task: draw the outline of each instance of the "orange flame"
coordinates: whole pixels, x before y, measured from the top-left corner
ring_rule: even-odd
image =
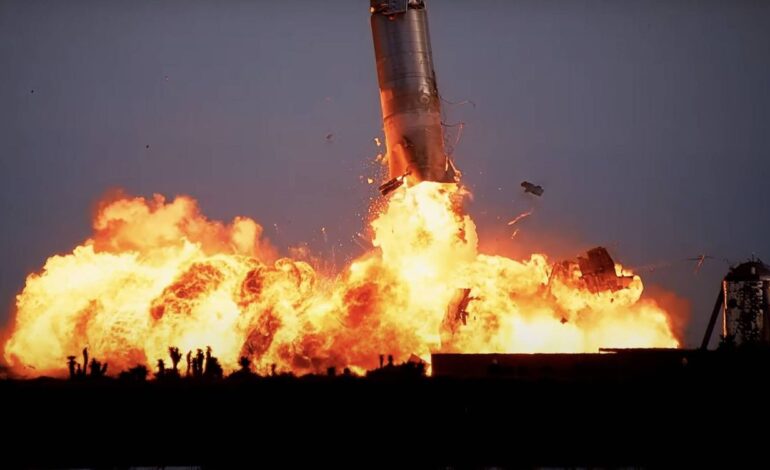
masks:
[[[535,254],[523,261],[478,253],[474,221],[458,209],[462,193],[454,184],[423,183],[398,189],[372,223],[375,249],[350,264],[339,277],[320,276],[308,262],[276,257],[273,249],[261,237],[263,228],[250,218],[237,218],[227,225],[204,218],[193,199],[179,196],[169,203],[157,194],[153,199],[123,198],[104,203],[95,218],[93,236],[68,254],[50,257],[40,273],[30,275],[17,301],[17,312],[11,335],[5,346],[4,357],[17,373],[62,375],[66,358],[87,345],[94,356],[109,363],[112,372],[165,358],[170,345],[185,351],[211,346],[227,372],[236,370],[240,356],[247,356],[259,372],[266,372],[273,363],[281,370],[298,373],[319,372],[330,366],[347,366],[359,371],[375,366],[380,353],[393,354],[398,361],[415,354],[427,360],[434,351],[487,352],[595,352],[600,347],[677,347],[669,316],[651,300],[640,300],[642,281],[635,275],[629,287],[613,292],[591,293],[577,282],[580,272],[550,280],[551,264],[545,255]],[[470,289],[463,311],[452,311],[458,290]]]

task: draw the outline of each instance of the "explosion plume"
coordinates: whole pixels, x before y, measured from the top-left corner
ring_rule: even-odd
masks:
[[[678,347],[678,341],[672,331],[672,318],[652,300],[640,299],[643,288],[641,279],[615,265],[616,274],[629,281],[622,289],[597,290],[587,288],[578,266],[566,266],[555,276],[556,264],[540,253],[520,261],[479,252],[476,228],[471,218],[460,209],[462,193],[456,184],[426,182],[398,188],[371,221],[373,250],[355,260],[336,276],[322,275],[306,261],[278,257],[274,248],[262,237],[262,227],[251,218],[239,217],[227,224],[206,219],[193,199],[183,195],[169,201],[158,195],[150,199],[126,196],[102,202],[93,220],[93,235],[67,254],[51,256],[40,272],[30,275],[16,301],[16,314],[3,356],[16,373],[31,375],[63,375],[67,357],[85,347],[109,365],[112,372],[165,358],[171,345],[185,353],[209,346],[216,352],[226,373],[238,369],[239,359],[246,356],[257,372],[266,372],[272,366],[299,374],[320,372],[332,366],[362,370],[376,366],[378,355],[386,352],[401,361],[414,354],[428,361],[431,352],[596,352],[599,347]]]

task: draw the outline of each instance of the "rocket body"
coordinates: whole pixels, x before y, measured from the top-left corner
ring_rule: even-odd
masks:
[[[384,129],[387,147],[387,157],[391,182],[398,178],[399,183],[405,176],[411,184],[422,181],[455,182],[459,174],[445,152],[441,120],[440,101],[433,65],[426,10],[422,0],[371,0],[371,25],[373,37]]]

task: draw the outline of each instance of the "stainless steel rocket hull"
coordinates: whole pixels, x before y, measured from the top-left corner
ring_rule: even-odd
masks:
[[[391,179],[405,177],[412,183],[423,181],[455,182],[457,174],[444,149],[443,131],[441,121],[440,101],[433,65],[426,10],[423,1],[371,0],[371,23],[379,84],[383,122],[388,154],[389,175]]]

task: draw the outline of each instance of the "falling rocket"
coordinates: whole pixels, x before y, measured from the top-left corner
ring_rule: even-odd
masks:
[[[452,183],[459,179],[459,174],[444,149],[443,131],[441,121],[440,100],[433,66],[426,7],[423,0],[370,0],[371,22],[389,167],[389,180],[379,188],[384,195],[397,188],[407,179],[412,184],[424,181]]]

